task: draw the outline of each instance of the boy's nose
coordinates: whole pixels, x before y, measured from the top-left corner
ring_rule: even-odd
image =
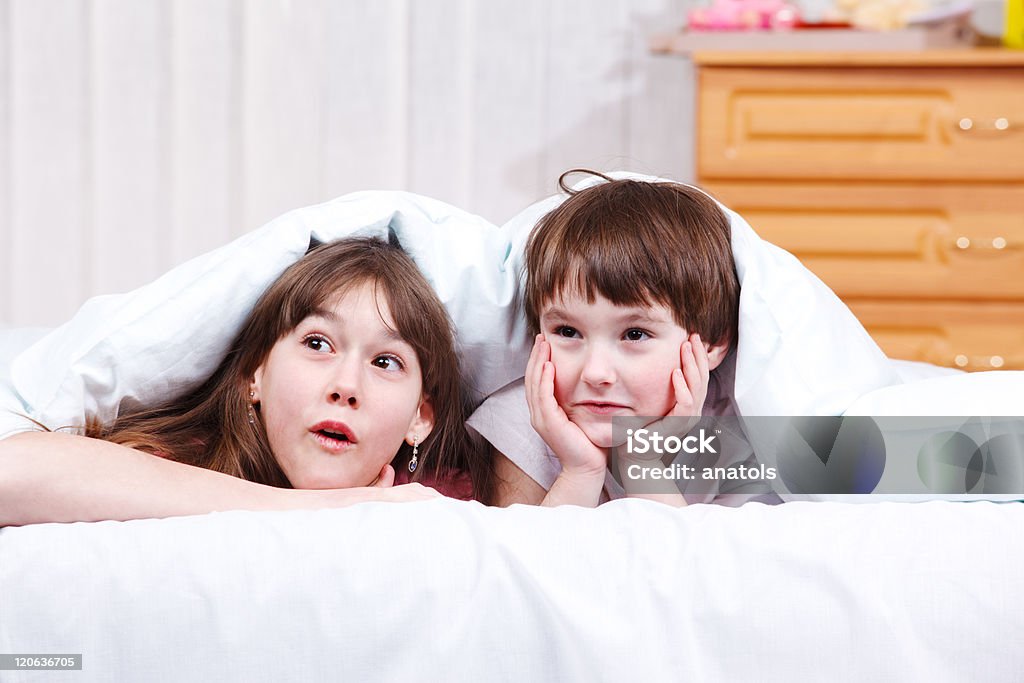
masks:
[[[580,378],[586,383],[595,386],[605,385],[614,383],[616,375],[611,356],[606,350],[596,346],[588,349]]]

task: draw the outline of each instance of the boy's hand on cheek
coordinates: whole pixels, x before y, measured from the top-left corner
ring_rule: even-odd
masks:
[[[551,348],[541,335],[537,335],[527,366],[525,381],[526,395],[532,426],[557,456],[562,466],[563,473],[571,476],[600,477],[602,482],[607,464],[607,455],[603,449],[595,445],[577,425],[571,421],[556,400],[554,394],[555,367],[551,361]]]
[[[655,421],[647,428],[664,433],[679,433],[680,424],[667,424],[667,417],[691,417],[681,432],[685,433],[696,424],[703,408],[709,382],[710,364],[708,353],[697,334],[692,334],[680,347],[680,368],[672,371],[671,380],[675,401],[672,407],[665,417]],[[627,497],[645,498],[680,508],[687,504],[674,481],[666,479],[645,480],[640,486],[627,474],[632,465],[662,467],[661,457],[657,452],[641,455],[628,453],[625,449],[620,449],[618,463]]]
[[[687,340],[681,345],[680,354],[681,369],[673,371],[671,379],[676,402],[667,416],[700,416],[707,394],[709,379],[709,359],[707,351],[698,334],[691,334]]]

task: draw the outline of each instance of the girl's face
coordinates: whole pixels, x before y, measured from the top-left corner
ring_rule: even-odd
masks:
[[[396,334],[387,301],[376,297],[371,284],[366,284],[328,302],[324,309],[306,318],[292,332],[278,341],[255,373],[252,389],[275,457],[293,487],[304,489],[343,488],[370,485],[384,466],[393,459],[404,440],[411,444],[416,436],[422,442],[433,428],[433,408],[422,392],[422,372],[414,349]]]

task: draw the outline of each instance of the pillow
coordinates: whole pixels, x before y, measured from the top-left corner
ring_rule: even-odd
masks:
[[[16,328],[18,329],[0,330],[0,439],[21,431],[35,430],[36,426],[24,417],[30,410],[22,401],[13,387],[10,377],[10,365],[13,359],[26,348],[40,339],[50,330],[46,328]]]
[[[1024,416],[1024,371],[986,371],[982,372],[952,374],[879,389],[865,394],[852,403],[846,411],[846,415],[881,416],[949,416],[958,417],[981,416]]]
[[[891,359],[891,362],[897,374],[903,382],[912,382],[937,377],[960,375],[965,371],[953,368],[939,366],[925,362]]]
[[[850,405],[844,415],[878,417],[940,417],[969,418],[965,421],[908,421],[905,429],[895,429],[891,420],[884,430],[887,451],[903,454],[902,458],[886,461],[885,477],[905,483],[918,470],[921,446],[938,431],[945,431],[952,425],[958,425],[957,431],[968,435],[980,445],[997,423],[984,419],[976,420],[968,419],[1002,416],[1019,418],[1024,415],[1024,371],[992,371],[969,373],[954,371],[950,374],[878,389],[863,395]],[[981,491],[974,493],[917,493],[850,495],[789,495],[786,500],[802,500],[867,503],[886,501],[913,502],[932,500],[959,501],[1021,501],[1020,491],[1007,493]],[[1019,421],[998,421],[997,431],[1020,433]],[[985,467],[985,474],[999,474]],[[1003,472],[1002,476],[1010,476],[1013,472]],[[887,487],[883,478],[882,489]]]
[[[120,403],[150,405],[187,392],[213,372],[258,296],[283,270],[305,253],[312,239],[324,242],[355,234],[384,237],[393,232],[427,276],[456,324],[462,359],[477,391],[486,395],[521,374],[527,355],[525,338],[509,334],[506,314],[515,289],[514,273],[503,266],[508,251],[501,232],[486,220],[435,200],[403,192],[357,192],[320,205],[294,210],[225,246],[175,268],[157,280],[130,293],[97,297],[86,302],[74,317],[16,358],[10,371],[14,387],[34,417],[51,427],[82,424],[89,413],[107,422],[117,416]]]
[[[19,328],[0,330],[0,385],[10,383],[10,364],[20,353],[46,335],[51,329],[42,327]]]

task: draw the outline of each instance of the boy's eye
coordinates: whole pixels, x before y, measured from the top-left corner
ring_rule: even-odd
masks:
[[[396,372],[401,370],[405,367],[401,360],[397,357],[392,355],[381,355],[374,358],[372,362],[374,366],[390,372]]]
[[[554,331],[557,336],[569,338],[575,338],[579,336],[578,332],[575,328],[568,326],[557,326]]]
[[[332,350],[330,343],[326,338],[318,334],[311,334],[303,338],[302,344],[313,351],[326,353]]]
[[[626,331],[624,335],[624,338],[629,341],[641,341],[649,337],[648,333],[641,329],[634,328]]]

